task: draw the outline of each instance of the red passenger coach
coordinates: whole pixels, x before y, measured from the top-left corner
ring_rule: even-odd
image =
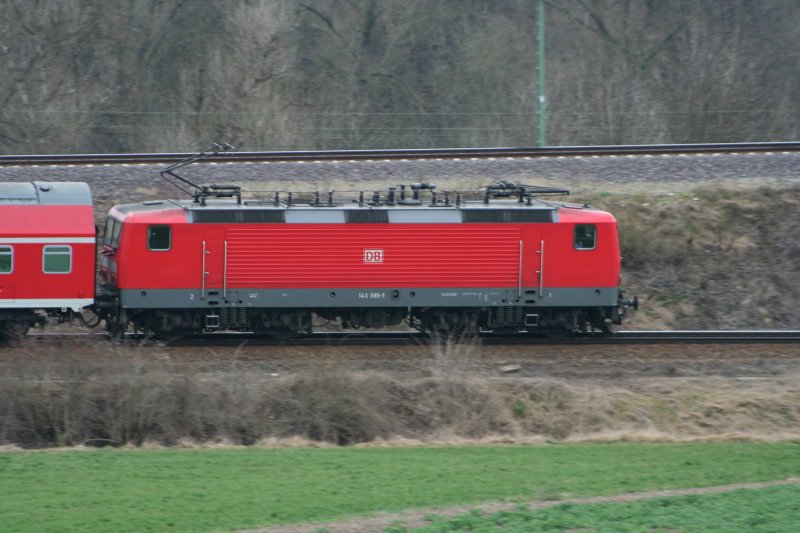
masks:
[[[103,244],[102,299],[107,321],[122,330],[131,323],[138,329],[160,333],[229,329],[262,332],[310,331],[315,319],[337,320],[344,328],[379,327],[406,322],[420,330],[508,330],[516,332],[609,330],[612,324],[619,324],[630,301],[622,299],[619,288],[620,258],[616,223],[612,215],[586,206],[541,200],[533,196],[564,191],[503,184],[488,188],[483,199],[463,202],[461,195],[437,194],[433,186],[417,184],[396,190],[340,201],[316,195],[303,203],[289,195],[243,200],[237,186],[205,187],[190,200],[156,201],[117,206],[110,211]]]
[[[96,230],[94,224],[91,193],[87,184],[74,182],[33,182],[29,183],[0,183],[0,336],[11,336],[23,333],[32,325],[45,321],[45,315],[67,317],[94,303],[96,258],[95,253]]]

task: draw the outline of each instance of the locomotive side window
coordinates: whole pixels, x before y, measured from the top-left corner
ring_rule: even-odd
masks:
[[[580,224],[575,226],[574,231],[574,248],[578,250],[593,250],[596,246],[596,225]]]
[[[62,274],[71,272],[72,247],[68,246],[45,246],[43,250],[43,273],[49,273]]]
[[[171,243],[171,226],[150,226],[148,229],[148,237],[147,241],[148,249],[152,251],[165,251],[170,249]]]
[[[13,272],[13,248],[10,246],[0,246],[0,274],[7,274]]]

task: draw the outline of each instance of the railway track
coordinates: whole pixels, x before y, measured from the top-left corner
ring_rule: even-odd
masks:
[[[562,337],[528,336],[518,336],[486,332],[478,337],[477,342],[487,345],[622,345],[645,344],[657,345],[672,344],[789,344],[800,343],[800,330],[680,330],[676,331],[622,331],[612,336],[590,335],[578,335]],[[158,342],[170,346],[238,346],[242,345],[259,346],[395,346],[421,345],[443,341],[443,339],[412,331],[379,332],[375,331],[359,332],[331,332],[281,337],[274,337],[244,333],[213,333],[163,340],[158,340],[128,335],[125,342],[134,343]],[[102,333],[36,333],[28,334],[27,340],[64,342],[106,341],[110,338]],[[475,342],[474,338],[456,340],[456,342]]]
[[[536,336],[517,336],[505,334],[483,333],[477,338],[480,343],[493,345],[580,344],[590,345],[595,344],[670,344],[681,343],[704,344],[747,344],[792,343],[800,342],[800,330],[786,330],[754,331],[623,331],[611,336],[591,335],[558,337]],[[171,341],[174,345],[201,345],[211,343],[217,345],[237,345],[243,343],[252,343],[260,345],[340,345],[345,346],[368,345],[395,345],[422,344],[434,342],[444,342],[443,338],[432,337],[415,331],[406,332],[354,332],[317,333],[281,339],[244,334],[230,334],[224,333],[188,337]],[[456,342],[474,342],[474,339],[456,339]]]
[[[717,154],[795,152],[800,151],[800,142],[761,142],[757,143],[726,143],[704,144],[575,146],[496,148],[461,148],[305,151],[233,152],[220,153],[203,160],[204,163],[289,162],[307,161],[372,160],[525,158],[593,156],[612,156],[701,154]],[[141,164],[169,164],[184,160],[193,154],[181,153],[135,153],[131,154],[61,154],[39,155],[0,155],[0,166],[104,165]]]

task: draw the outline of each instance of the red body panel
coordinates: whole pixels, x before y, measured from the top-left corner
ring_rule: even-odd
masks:
[[[93,299],[95,290],[95,244],[71,244],[72,252],[72,269],[71,273],[47,274],[43,272],[42,256],[44,244],[15,244],[14,273],[0,276],[0,299],[4,298],[46,300],[55,300],[50,304],[42,307],[62,307],[56,300],[81,299]]]
[[[0,245],[13,247],[13,272],[0,275],[0,299],[14,299],[20,308],[72,307],[75,300],[93,299],[95,291],[95,229],[91,205],[1,205],[0,210]],[[49,245],[71,247],[71,271],[67,273],[43,273],[43,248]]]
[[[89,237],[94,238],[95,232],[93,217],[93,210],[91,205],[1,205],[0,210],[0,237]]]
[[[510,228],[501,235],[495,235],[496,228],[484,225],[444,224],[418,226],[395,224],[338,224],[334,225],[297,224],[279,228],[230,228],[225,232],[228,243],[228,281],[231,287],[288,287],[311,288],[340,287],[347,288],[370,287],[495,287],[518,283],[520,233],[518,228]]]
[[[552,287],[614,287],[618,285],[620,264],[616,223],[611,215],[600,211],[562,209],[558,223],[355,224],[187,224],[185,213],[178,209],[159,212],[138,213],[125,219],[119,249],[110,263],[119,264],[117,287],[128,289],[191,289],[201,286],[204,270],[207,288],[222,286],[224,271],[228,288],[248,288],[473,287],[517,287],[522,273],[522,286],[539,287],[539,270],[544,272],[543,286]],[[148,251],[146,245],[147,227],[151,224],[171,224],[173,229],[172,248],[167,251]],[[575,223],[597,225],[597,247],[592,250],[576,250],[572,244]],[[366,250],[380,251],[381,262],[365,262]],[[542,240],[544,244],[544,262],[541,257]]]

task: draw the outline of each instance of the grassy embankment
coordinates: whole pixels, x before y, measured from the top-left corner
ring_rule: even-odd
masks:
[[[109,450],[45,452],[12,452],[0,454],[0,518],[4,533],[47,531],[117,532],[174,531],[221,531],[277,524],[339,519],[347,516],[497,500],[519,502],[679,488],[711,486],[742,482],[783,479],[800,474],[800,446],[796,443],[763,444],[747,443],[717,443],[709,444],[654,445],[632,444],[414,448],[246,449],[188,450]]]
[[[797,328],[800,323],[800,286],[796,281],[800,275],[800,228],[800,187],[742,189],[709,186],[670,194],[632,194],[604,193],[578,196],[593,205],[611,211],[619,221],[621,248],[624,261],[623,285],[640,298],[642,308],[627,325],[634,328],[715,329]]]

